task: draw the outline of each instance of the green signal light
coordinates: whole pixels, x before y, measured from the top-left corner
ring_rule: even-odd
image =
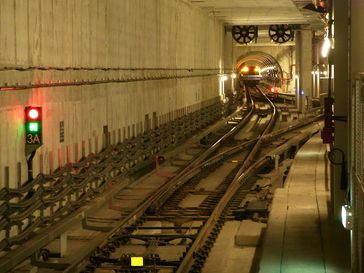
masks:
[[[39,130],[39,124],[36,122],[32,122],[28,123],[28,128],[30,132],[38,132]]]

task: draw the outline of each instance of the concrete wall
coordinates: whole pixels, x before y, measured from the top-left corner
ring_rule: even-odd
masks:
[[[145,116],[152,117],[154,112],[161,123],[173,118],[177,109],[181,109],[180,114],[196,110],[202,102],[219,95],[218,77],[207,69],[218,69],[223,66],[222,47],[223,27],[220,23],[180,0],[6,0],[0,2],[0,170],[0,188],[4,187],[6,168],[10,171],[10,187],[17,187],[17,165],[21,164],[21,182],[25,181],[26,169],[24,147],[24,105],[34,105],[43,106],[43,132],[44,144],[38,151],[34,161],[35,176],[40,170],[47,173],[68,161],[77,160],[82,156],[82,145],[86,154],[101,150],[103,129],[106,125],[113,143],[144,130]],[[65,87],[51,87],[16,90],[6,87],[27,86],[38,83],[55,85],[70,84]],[[64,122],[65,142],[60,143],[60,121]],[[104,81],[103,84],[90,85],[96,81]],[[198,68],[206,70],[186,70]],[[144,80],[153,78],[162,80]]]
[[[226,29],[224,35],[224,61],[225,69],[228,70],[234,71],[236,72],[236,67],[237,63],[236,57],[234,54],[236,46],[236,42],[232,39],[231,30]],[[234,79],[231,75],[225,83],[225,90],[233,90],[237,91],[240,87],[239,86],[239,81],[237,72]]]

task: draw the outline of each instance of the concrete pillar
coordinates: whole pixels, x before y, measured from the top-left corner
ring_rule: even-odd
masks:
[[[301,35],[300,31],[297,31],[295,37],[295,46],[296,50],[295,52],[296,58],[295,56],[296,62],[295,70],[296,74],[294,76],[295,87],[296,93],[296,107],[298,111],[301,111],[302,107],[301,106],[300,84],[300,70],[301,56],[300,51],[301,53]]]
[[[348,5],[347,1],[339,1],[335,1],[335,10],[339,11],[335,13],[335,51],[334,49],[335,70],[334,75],[336,75],[334,79],[334,96],[335,100],[334,105],[334,116],[348,116],[348,106],[349,102],[348,98],[349,88],[348,63],[348,30],[347,21],[348,23],[347,15]],[[333,199],[332,201],[334,216],[339,222],[341,219],[341,207],[345,202],[345,197],[346,191],[341,189],[340,190],[341,170],[341,165],[335,165],[333,178],[334,180],[332,194]],[[346,160],[349,160],[348,151],[348,143],[349,139],[348,130],[348,122],[336,121],[334,123],[335,130],[334,135],[335,133],[334,147],[344,151]]]
[[[312,88],[313,97],[316,97],[316,92],[317,94],[316,87],[316,74],[314,70],[312,73],[313,84],[312,82],[312,84],[313,90]]]
[[[306,103],[311,101],[312,95],[312,47],[312,30],[301,30],[296,32],[296,67],[297,71],[296,84],[296,90],[298,98],[298,111],[304,112],[311,107],[310,103],[308,104]]]
[[[234,58],[234,48],[235,46],[232,37],[231,31],[225,27],[225,30],[223,36],[223,50],[224,58],[223,62],[224,64],[224,68],[231,68],[233,71],[234,69],[236,64],[236,60],[232,59]]]
[[[234,67],[236,64],[236,60],[233,59],[234,53],[233,55],[234,45],[232,38],[231,31],[229,31],[225,26],[223,36],[223,54],[222,67],[224,72],[227,76],[227,80],[223,82],[222,86],[220,87],[220,91],[222,95],[221,97],[224,102],[226,97],[226,96],[230,91],[234,91],[235,89],[235,84],[236,80],[232,76],[232,72],[234,71]]]
[[[319,98],[320,98],[320,75],[319,73],[321,72],[317,71],[315,72],[316,84],[316,97]]]

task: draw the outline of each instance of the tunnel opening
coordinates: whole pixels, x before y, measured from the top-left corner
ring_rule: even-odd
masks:
[[[284,82],[283,71],[280,65],[276,59],[271,55],[267,53],[260,51],[252,51],[240,56],[237,62],[235,67],[236,71],[240,71],[246,66],[257,66],[260,68],[260,72],[262,77],[261,83],[281,88],[285,84]]]

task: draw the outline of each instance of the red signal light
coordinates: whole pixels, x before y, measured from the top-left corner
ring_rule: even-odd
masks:
[[[25,117],[27,121],[33,121],[40,120],[41,118],[41,107],[35,107],[29,106],[31,107],[26,107],[25,112]]]
[[[28,113],[29,118],[34,119],[38,118],[39,116],[39,111],[36,109],[30,109]]]

